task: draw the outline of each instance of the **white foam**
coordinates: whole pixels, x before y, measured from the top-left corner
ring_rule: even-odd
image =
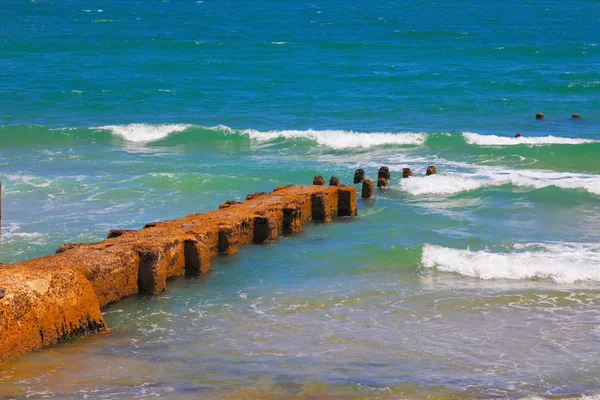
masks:
[[[382,133],[378,132],[370,133],[359,133],[351,131],[335,130],[289,130],[261,132],[254,130],[245,130],[241,132],[248,135],[252,139],[262,141],[266,141],[279,138],[292,139],[305,138],[334,149],[359,148],[359,147],[366,148],[384,145],[420,145],[424,143],[427,137],[426,133],[414,133],[410,132],[402,133]]]
[[[593,140],[574,138],[568,138],[551,136],[537,137],[525,137],[525,136],[517,138],[493,135],[482,135],[470,132],[463,132],[463,136],[468,144],[488,146],[524,145],[540,145],[563,144],[575,145],[580,144],[598,142]]]
[[[400,188],[413,195],[435,194],[448,195],[466,191],[476,190],[482,187],[494,187],[509,184],[520,187],[529,187],[539,189],[551,186],[567,189],[584,189],[593,194],[600,195],[600,176],[596,175],[540,170],[506,170],[495,167],[480,167],[472,173],[445,173],[424,177],[414,176],[400,181]]]
[[[125,140],[133,142],[152,142],[166,137],[171,133],[184,131],[192,125],[186,124],[161,124],[157,125],[149,124],[133,123],[135,124],[123,125],[112,125],[96,127],[95,129],[110,130],[115,135],[123,137]]]
[[[428,244],[424,245],[421,262],[424,267],[435,268],[441,271],[458,273],[462,275],[486,279],[522,279],[543,278],[550,279],[558,283],[572,283],[578,281],[600,281],[600,244],[582,244],[572,243],[550,244],[537,243],[514,246],[510,253],[494,253],[487,251],[474,251],[449,248]]]
[[[17,174],[5,174],[5,179],[16,182],[11,186],[17,186],[19,183],[27,185],[38,188],[45,188],[51,185],[52,181],[46,178],[42,177],[24,174],[23,175]],[[7,193],[11,191],[7,190]]]
[[[458,175],[432,175],[427,177],[413,177],[401,180],[400,185],[401,189],[408,192],[413,195],[438,194],[448,195],[466,191],[476,190],[488,183],[482,179],[474,179]]]

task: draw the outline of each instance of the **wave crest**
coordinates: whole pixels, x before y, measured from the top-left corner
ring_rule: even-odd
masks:
[[[424,133],[414,133],[410,132],[400,133],[382,133],[378,132],[370,133],[359,133],[351,131],[335,130],[293,130],[271,131],[263,132],[248,129],[241,132],[247,135],[252,139],[262,141],[267,141],[280,138],[289,139],[307,139],[328,147],[335,149],[360,148],[366,148],[385,145],[422,145],[428,136]]]
[[[583,189],[592,194],[600,195],[600,176],[596,175],[565,173],[541,170],[503,170],[491,168],[477,170],[474,174],[461,173],[441,174],[424,177],[413,177],[400,180],[400,189],[414,195],[423,195],[430,194],[449,195],[478,189],[484,187],[495,187],[510,184],[520,187],[529,187],[537,189],[553,186],[565,189]]]
[[[572,283],[578,281],[600,281],[600,246],[596,244],[581,244],[571,243],[555,244],[533,243],[535,244],[515,245],[511,253],[494,253],[487,251],[474,251],[449,248],[428,244],[424,244],[421,262],[423,266],[430,268],[436,268],[441,271],[458,273],[462,275],[484,279],[522,279],[543,278],[552,280],[558,283]]]
[[[472,145],[491,146],[524,145],[541,145],[564,144],[573,145],[591,143],[597,142],[594,140],[583,139],[575,138],[568,138],[551,136],[537,137],[521,137],[517,138],[492,135],[482,135],[470,132],[463,132],[462,134],[467,143]]]
[[[123,125],[111,125],[96,127],[92,129],[109,130],[114,135],[119,136],[130,142],[146,143],[162,139],[175,132],[181,132],[192,126],[188,124],[155,124],[133,123],[135,124]]]

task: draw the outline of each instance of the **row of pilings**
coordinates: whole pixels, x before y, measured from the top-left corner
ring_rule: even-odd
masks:
[[[371,179],[365,177],[365,169],[360,168],[355,171],[353,181],[354,184],[362,184],[361,197],[365,199],[373,197],[374,184]],[[389,167],[383,166],[378,170],[377,187],[384,188],[388,186],[391,178]],[[437,174],[436,166],[430,164],[425,171],[425,176]],[[320,175],[318,175],[313,178],[313,185],[324,185],[326,180]],[[410,168],[402,168],[402,178],[408,178],[414,175]],[[339,186],[340,182],[339,178],[335,176],[331,176],[329,182],[329,186]]]
[[[109,330],[100,310],[123,298],[140,292],[154,294],[162,292],[170,279],[184,275],[199,275],[209,271],[211,260],[217,254],[234,254],[244,245],[266,243],[276,240],[281,234],[291,234],[301,231],[304,224],[310,221],[330,222],[339,217],[356,216],[356,189],[352,186],[291,185],[278,187],[271,193],[251,193],[244,202],[226,201],[216,210],[169,221],[148,223],[140,230],[113,229],[106,240],[97,243],[79,244],[68,243],[60,247],[55,254],[0,267],[0,286],[2,290],[0,301],[0,362],[34,350],[82,335]]]

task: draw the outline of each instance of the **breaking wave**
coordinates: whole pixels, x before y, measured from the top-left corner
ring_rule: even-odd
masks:
[[[489,146],[525,145],[544,145],[561,144],[574,145],[598,142],[594,140],[575,138],[568,138],[551,136],[537,137],[521,137],[517,138],[511,137],[492,135],[482,135],[470,132],[464,132],[462,135],[468,144],[474,145]]]
[[[359,133],[351,131],[337,130],[287,130],[262,132],[255,130],[245,130],[241,132],[246,134],[252,139],[262,141],[272,140],[281,138],[288,139],[307,139],[322,145],[335,149],[360,148],[366,148],[385,145],[422,145],[428,137],[425,133],[414,133],[410,132],[398,133],[383,133],[379,132],[369,133]]]
[[[543,170],[507,170],[489,167],[480,169],[471,174],[465,173],[455,173],[441,174],[424,177],[414,177],[400,180],[400,189],[414,195],[422,195],[431,194],[450,195],[462,192],[474,190],[484,187],[495,187],[509,184],[520,187],[528,187],[538,189],[553,186],[564,189],[583,189],[595,195],[600,195],[600,176],[588,174],[566,173]]]
[[[126,125],[110,125],[97,127],[91,129],[108,130],[113,134],[121,137],[128,141],[144,143],[145,142],[152,142],[168,137],[171,133],[182,132],[193,125],[181,124],[162,124],[158,125],[138,123]]]
[[[457,249],[428,244],[424,245],[421,262],[424,267],[435,268],[440,271],[458,273],[462,275],[484,279],[529,279],[538,278],[549,279],[558,283],[571,283],[579,281],[600,281],[600,245],[594,244],[560,243],[561,244],[533,243],[534,244],[514,245],[510,253],[494,253],[486,250],[476,251]]]

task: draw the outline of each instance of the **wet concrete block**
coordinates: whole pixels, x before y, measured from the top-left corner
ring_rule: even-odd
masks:
[[[47,265],[59,265],[68,267],[81,273],[91,282],[99,303],[102,308],[125,297],[138,293],[138,269],[139,259],[137,253],[132,249],[131,245],[122,243],[101,242],[94,244],[82,244],[66,252],[61,253],[46,261]]]
[[[164,257],[167,267],[167,279],[173,278],[175,277],[184,275],[185,271],[184,241],[184,238],[179,238],[175,239],[167,239],[164,245]]]
[[[239,239],[240,233],[240,226],[236,224],[229,225],[223,224],[218,225],[218,252],[226,254],[234,254],[238,252]]]
[[[6,295],[0,302],[0,364],[24,353],[34,351],[65,340],[70,337],[82,336],[108,329],[104,320],[91,284],[82,274],[69,268],[53,264],[48,264],[48,256],[12,266],[7,266],[0,269],[0,285],[6,289]]]
[[[294,201],[283,208],[283,232],[289,234],[296,233],[302,231],[303,220],[302,219],[302,207],[300,203],[296,201]]]
[[[352,186],[340,186],[338,192],[338,216],[357,216],[356,192],[356,188]]]
[[[373,195],[374,185],[372,180],[371,179],[367,179],[363,181],[363,183],[361,195],[362,198],[371,198]]]
[[[316,221],[330,222],[336,218],[338,213],[338,191],[336,187],[331,187],[331,190],[313,193],[311,196],[312,219]]]
[[[194,276],[209,272],[210,268],[210,262],[212,255],[210,245],[198,238],[189,238],[184,241],[185,271],[185,275]]]
[[[152,294],[158,294],[165,290],[167,279],[167,267],[162,249],[155,247],[149,247],[139,246],[135,249],[139,256],[138,279],[139,291]]]
[[[258,212],[259,215],[254,218],[254,237],[253,242],[258,244],[275,241],[279,237],[283,227],[283,211],[279,209],[279,213],[274,210],[269,212]]]
[[[239,225],[238,244],[243,245],[252,244],[254,239],[254,228],[253,224],[254,222],[253,218],[249,217],[244,217],[239,220]]]

